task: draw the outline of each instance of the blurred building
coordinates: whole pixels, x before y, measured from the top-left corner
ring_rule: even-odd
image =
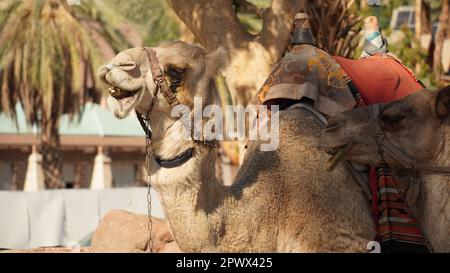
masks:
[[[144,146],[145,142],[142,130],[136,118],[132,116],[122,120],[116,119],[111,112],[97,104],[87,103],[79,119],[74,116],[73,120],[67,115],[62,116],[59,128],[63,160],[63,182],[65,188],[87,188],[100,189],[104,188],[138,186],[145,185],[143,178]],[[33,126],[27,126],[24,113],[19,103],[16,110],[17,114],[16,119],[0,112],[0,190],[38,190],[43,188],[43,179],[41,163],[41,155],[37,154],[39,141],[37,128]]]
[[[409,29],[414,33],[416,26],[415,6],[400,6],[394,10],[391,18],[390,25],[391,30],[392,28],[392,33],[389,38],[389,41],[395,44],[396,42],[400,41],[404,38],[404,34],[402,30],[403,27],[407,27]],[[432,41],[434,41],[436,33],[438,28],[439,21],[432,22],[431,33],[426,33],[421,35],[420,40],[420,44],[422,48],[428,50],[430,46]],[[444,42],[443,49],[442,64],[444,75],[450,73],[450,40],[448,37]]]
[[[400,30],[401,28],[406,26],[409,29],[413,32],[415,31],[416,24],[415,22],[416,18],[415,13],[415,7],[413,6],[401,6],[397,8],[393,11],[393,12],[390,23],[390,26],[392,30]],[[432,23],[432,32],[433,36],[435,35],[438,27],[438,23],[437,21]]]

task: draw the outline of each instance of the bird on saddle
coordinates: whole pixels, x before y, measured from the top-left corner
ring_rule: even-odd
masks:
[[[394,101],[424,89],[423,85],[409,68],[403,65],[401,61],[387,50],[387,41],[381,34],[376,16],[366,18],[364,28],[365,39],[364,50],[360,60],[354,60],[332,55],[317,46],[310,28],[308,14],[300,13],[295,16],[292,44],[292,50],[286,53],[285,57],[278,62],[270,75],[257,94],[258,103],[269,106],[278,105],[280,110],[290,109],[299,105],[311,112],[316,116],[322,116],[316,120],[327,120],[339,113],[368,105]],[[404,201],[398,186],[401,181],[393,176],[388,166],[360,166],[348,161],[347,165],[372,203],[373,217],[377,234],[375,240],[380,241],[382,252],[428,252],[430,247],[417,222]],[[331,171],[339,160],[335,154],[327,164],[327,169]]]

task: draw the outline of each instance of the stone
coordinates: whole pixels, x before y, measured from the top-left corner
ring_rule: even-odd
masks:
[[[101,221],[94,234],[92,239],[91,252],[125,252],[129,253],[144,252],[149,252],[149,242],[148,219],[147,215],[134,214],[123,210],[112,210],[106,214]],[[181,252],[173,238],[170,228],[167,221],[163,219],[152,217],[153,229],[152,227],[153,252]]]

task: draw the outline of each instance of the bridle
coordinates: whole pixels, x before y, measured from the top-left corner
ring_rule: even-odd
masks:
[[[152,134],[149,117],[153,109],[156,102],[158,93],[161,92],[166,101],[172,109],[178,105],[181,105],[175,93],[171,89],[166,79],[156,56],[156,52],[151,48],[146,48],[142,47],[143,52],[144,51],[148,58],[150,69],[155,85],[152,99],[145,115],[136,111],[136,115],[139,122],[146,135],[146,152],[147,156],[153,155],[150,149],[152,138]],[[195,146],[197,143],[210,148],[214,148],[218,145],[215,140],[196,140],[193,136],[195,132],[191,131],[191,138],[195,145],[179,155],[174,158],[166,160],[162,159],[158,156],[153,157],[156,162],[163,168],[174,168],[182,165],[195,155]]]
[[[400,148],[387,137],[381,128],[380,119],[381,105],[377,104],[366,107],[369,112],[371,120],[377,121],[376,127],[375,140],[378,146],[378,153],[383,162],[385,154],[388,155],[397,161],[405,168],[420,173],[424,173],[442,175],[446,175],[450,176],[450,166],[437,165],[433,164],[425,163],[409,155]]]
[[[147,112],[144,117],[136,111],[136,115],[140,124],[143,129],[145,133],[147,138],[151,140],[152,136],[152,132],[148,125],[148,120],[149,116],[153,109],[156,102],[158,93],[160,92],[172,109],[180,103],[175,94],[172,92],[160,66],[154,50],[150,48],[141,47],[146,54],[149,62],[150,69],[155,85],[155,89],[153,95],[152,101],[151,101]]]

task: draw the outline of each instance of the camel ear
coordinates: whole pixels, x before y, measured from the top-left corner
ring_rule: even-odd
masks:
[[[227,65],[228,61],[228,56],[226,50],[222,47],[220,47],[215,50],[207,55],[206,66],[206,73],[211,76],[213,76],[217,74],[222,69]]]
[[[450,115],[450,86],[446,86],[446,87],[440,90],[437,95],[436,100],[435,106],[436,108],[436,112],[439,118],[443,119]]]

